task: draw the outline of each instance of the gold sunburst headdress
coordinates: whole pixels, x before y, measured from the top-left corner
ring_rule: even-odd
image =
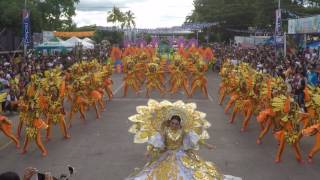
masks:
[[[211,125],[206,119],[206,114],[202,112],[196,110],[197,108],[196,103],[185,103],[182,101],[178,101],[173,103],[166,100],[159,102],[155,100],[151,99],[148,102],[147,106],[138,106],[136,110],[138,114],[132,115],[129,119],[133,124],[129,130],[129,132],[135,134],[134,143],[147,143],[148,139],[157,134],[162,132],[164,123],[171,119],[172,116],[177,115],[181,118],[181,123],[183,131],[187,133],[192,131],[199,135],[200,140],[204,140],[209,139],[209,135],[206,129],[208,129]]]

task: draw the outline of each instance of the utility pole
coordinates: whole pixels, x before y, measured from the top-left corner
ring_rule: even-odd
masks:
[[[280,35],[281,23],[281,0],[278,0],[278,9],[276,11],[276,17],[275,32],[274,36],[275,46],[275,61],[277,61],[277,40],[278,32]]]
[[[24,35],[23,42],[24,40],[23,44],[24,46],[23,45],[24,48],[24,52],[23,50],[24,54],[24,58],[26,61],[27,51],[27,47],[25,37]],[[27,0],[25,0],[24,3],[24,10],[26,13],[27,9]],[[23,28],[25,26],[23,23]],[[25,32],[24,28],[23,29]]]

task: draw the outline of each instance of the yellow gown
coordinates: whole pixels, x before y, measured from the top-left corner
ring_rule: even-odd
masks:
[[[192,103],[187,104],[180,101],[173,103],[166,101],[158,102],[152,99],[148,101],[148,106],[138,106],[137,109],[138,114],[129,117],[129,120],[134,123],[129,130],[129,132],[135,134],[134,141],[136,143],[147,143],[147,149],[151,156],[148,163],[140,170],[138,170],[125,180],[241,180],[241,178],[221,174],[213,163],[202,159],[195,152],[199,149],[199,145],[203,143],[209,136],[206,129],[210,127],[210,123],[205,119],[206,114],[196,110],[196,104]],[[174,115],[178,115],[181,119],[181,128],[176,130],[169,127],[167,119],[169,119]]]
[[[130,177],[126,180],[219,180],[228,179],[227,177],[221,174],[213,163],[206,161],[202,159],[196,154],[192,150],[196,146],[198,146],[198,142],[199,138],[195,132],[188,133],[184,133],[182,129],[178,130],[172,130],[169,128],[165,128],[163,135],[158,134],[149,140],[149,144],[152,148],[153,156],[157,156],[151,159],[141,171],[135,173]]]

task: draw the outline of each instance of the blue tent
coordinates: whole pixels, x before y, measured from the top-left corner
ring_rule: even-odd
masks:
[[[279,45],[283,46],[284,42],[283,41],[283,36],[277,36],[277,46],[281,46]],[[273,39],[275,39],[273,35],[272,37],[269,37],[271,38],[266,41],[266,45],[274,45],[275,44],[275,40]]]
[[[41,51],[46,50],[48,52],[55,51],[53,50],[64,51],[71,50],[73,47],[73,45],[69,43],[63,42],[45,42],[35,47],[36,52],[37,51]]]
[[[311,49],[315,49],[320,48],[320,41],[317,41],[307,44],[307,47]]]

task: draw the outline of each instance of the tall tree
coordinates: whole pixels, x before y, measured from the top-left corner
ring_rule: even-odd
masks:
[[[111,11],[108,12],[107,21],[108,22],[115,24],[116,26],[120,24],[120,23],[124,23],[125,21],[125,15],[118,7],[114,6]]]
[[[194,0],[193,4],[194,8],[191,15],[186,17],[186,22],[218,22],[220,25],[219,29],[220,33],[226,33],[224,29],[238,29],[245,30],[249,27],[256,27],[262,29],[270,29],[274,27],[275,11],[278,7],[278,0]],[[319,14],[320,10],[320,0],[281,0],[281,9],[283,9],[283,19],[292,18],[292,16],[297,17],[297,16],[302,17],[314,14]]]
[[[78,4],[80,0],[45,0],[45,2],[43,3],[38,3],[38,8],[42,13],[43,27],[47,28],[49,30],[68,30],[68,29],[73,27],[74,25],[72,19],[72,18],[75,14],[75,9],[76,11],[75,5],[77,2]]]
[[[31,11],[31,16],[32,32],[39,32],[42,30],[65,30],[74,26],[72,18],[75,14],[75,4],[79,2],[79,0],[27,0],[27,9]],[[8,28],[18,33],[22,32],[21,31],[21,27],[22,17],[21,13],[24,6],[24,1],[20,0],[0,0],[0,29]]]
[[[125,12],[124,15],[124,22],[122,22],[121,26],[122,30],[124,28],[128,29],[132,29],[133,26],[135,28],[136,25],[135,20],[134,14],[133,12],[129,10],[130,11]]]

